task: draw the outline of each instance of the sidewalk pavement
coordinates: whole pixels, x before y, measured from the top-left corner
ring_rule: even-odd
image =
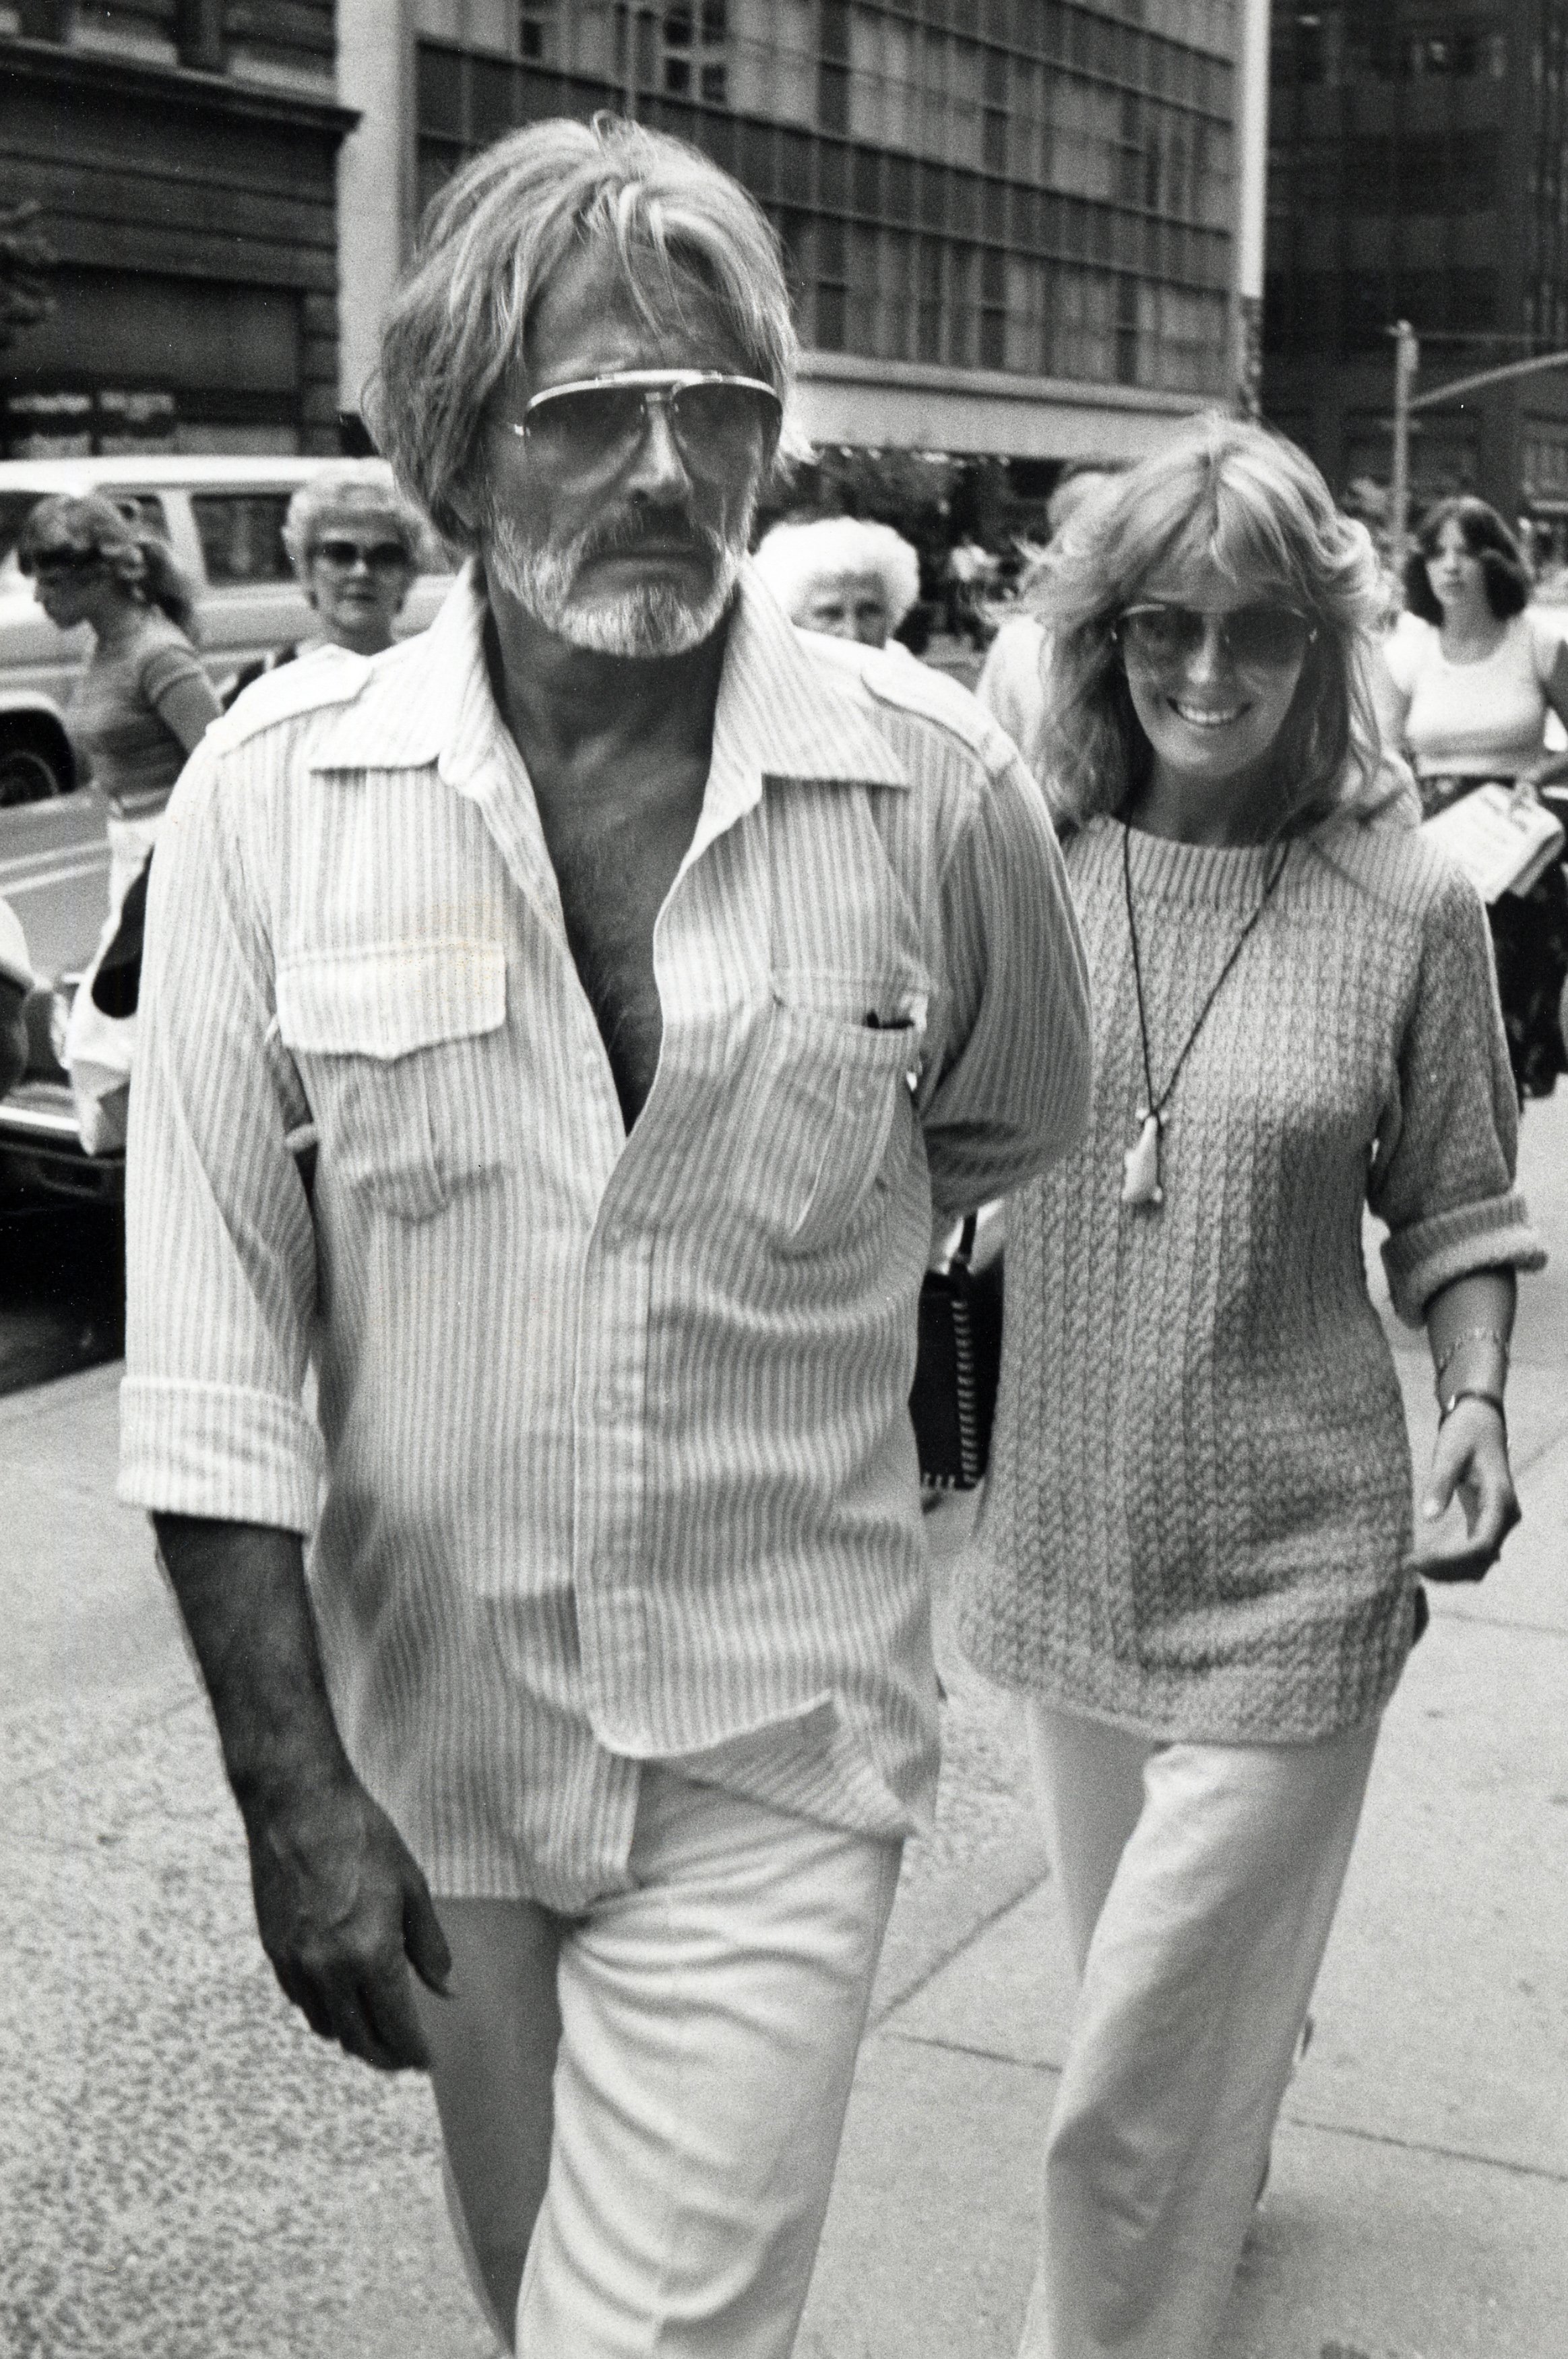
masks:
[[[254,1940],[241,1840],[209,1723],[140,1520],[112,1504],[115,1370],[101,1370],[0,1404],[0,1863],[8,1898],[0,2002],[0,2353],[24,2359],[482,2359],[490,2349],[453,2258],[440,2204],[436,2125],[424,2083],[384,2081],[317,2044],[279,1996]],[[1316,2040],[1288,2096],[1270,2187],[1217,2359],[1551,2359],[1568,2351],[1568,1095],[1528,1118],[1522,1173],[1559,1262],[1526,1296],[1511,1400],[1525,1525],[1482,1590],[1433,1593],[1433,1624],[1390,1708],[1357,1856],[1315,2002]],[[1072,2006],[1011,1710],[943,1645],[947,1751],[937,1830],[907,1854],[799,2359],[1011,2359],[1031,2270],[1039,2153]],[[1433,1424],[1423,1345],[1397,1337],[1420,1467]],[[962,1507],[948,1516],[944,1557],[961,1537]]]

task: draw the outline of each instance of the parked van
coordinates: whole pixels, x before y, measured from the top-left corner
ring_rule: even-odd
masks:
[[[16,562],[16,545],[26,517],[38,500],[49,495],[103,494],[161,534],[198,591],[198,651],[216,685],[270,650],[308,634],[312,619],[283,545],[282,527],[289,497],[312,473],[334,461],[291,458],[172,457],[0,461],[0,809],[70,792],[77,783],[61,713],[90,647],[87,630],[62,635],[45,617]],[[415,583],[398,628],[404,634],[426,627],[443,596],[448,578],[432,574]]]
[[[283,545],[282,526],[291,495],[329,459],[169,455],[0,462],[0,897],[9,900],[26,929],[36,971],[58,982],[54,1008],[32,1003],[34,1054],[28,1074],[0,1107],[0,1189],[17,1180],[95,1195],[118,1190],[118,1159],[95,1165],[81,1152],[70,1096],[57,1054],[61,1011],[94,949],[107,907],[106,808],[88,781],[78,778],[62,714],[92,643],[88,630],[62,634],[46,618],[16,560],[16,540],[34,505],[46,495],[103,493],[163,535],[197,591],[197,652],[220,689],[244,665],[309,633],[313,619]],[[449,574],[427,572],[415,582],[398,625],[400,636],[427,627],[450,584]]]

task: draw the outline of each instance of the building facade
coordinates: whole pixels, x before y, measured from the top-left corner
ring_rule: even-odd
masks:
[[[0,448],[12,456],[138,449],[327,451],[338,448],[337,153],[355,117],[337,102],[334,0],[25,0],[0,7],[0,204],[38,200],[40,228],[57,255],[51,315],[16,338],[0,390]]]
[[[1276,5],[1273,24],[1264,385],[1267,415],[1306,445],[1341,492],[1359,481],[1385,486],[1391,473],[1392,322],[1406,318],[1422,342],[1417,390],[1568,344],[1568,0],[1316,0],[1316,5]],[[1412,421],[1411,483],[1417,503],[1453,489],[1476,489],[1505,513],[1551,524],[1568,517],[1568,372],[1528,376],[1426,411]]]
[[[1237,47],[1249,0],[406,0],[400,72],[373,56],[399,1],[343,0],[344,92],[367,116],[344,161],[393,137],[384,112],[402,100],[406,237],[422,204],[466,158],[513,126],[553,115],[629,112],[703,148],[752,190],[778,228],[791,271],[804,349],[800,422],[817,442],[1048,461],[1137,456],[1177,417],[1233,391],[1238,195]],[[359,315],[345,326],[345,399],[373,363],[373,324],[390,280],[344,266]]]

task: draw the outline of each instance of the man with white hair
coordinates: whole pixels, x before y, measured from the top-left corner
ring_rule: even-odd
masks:
[[[1049,821],[1011,750],[963,694],[864,649],[799,638],[743,561],[795,357],[777,245],[752,200],[702,157],[634,125],[535,125],[479,157],[437,200],[384,334],[375,422],[399,477],[471,560],[429,633],[373,659],[277,672],[212,730],[178,789],[154,881],[129,1185],[130,1318],[121,1492],[147,1507],[204,1676],[248,1839],[260,1934],[284,1989],[317,2031],[379,2066],[430,2069],[460,2242],[498,2332],[536,2359],[783,2359],[804,2301],[902,1841],[931,1808],[936,1702],[908,1386],[931,1216],[1011,1189],[1078,1135],[1088,1078],[1083,960]]]

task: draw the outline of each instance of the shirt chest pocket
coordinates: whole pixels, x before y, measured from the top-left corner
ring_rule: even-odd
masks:
[[[346,1186],[397,1218],[418,1222],[442,1210],[457,1193],[506,1161],[509,1134],[503,1058],[499,1053],[506,1004],[505,954],[499,942],[438,940],[305,953],[279,963],[276,980],[277,1027],[299,1071],[319,1131],[323,1180],[330,1169]]]
[[[925,993],[813,976],[803,982],[774,976],[772,1000],[754,1053],[752,1087],[741,1098],[741,1177],[745,1194],[779,1246],[797,1254],[826,1246],[892,1194],[914,1136],[911,1078],[918,1068],[925,1017]]]

